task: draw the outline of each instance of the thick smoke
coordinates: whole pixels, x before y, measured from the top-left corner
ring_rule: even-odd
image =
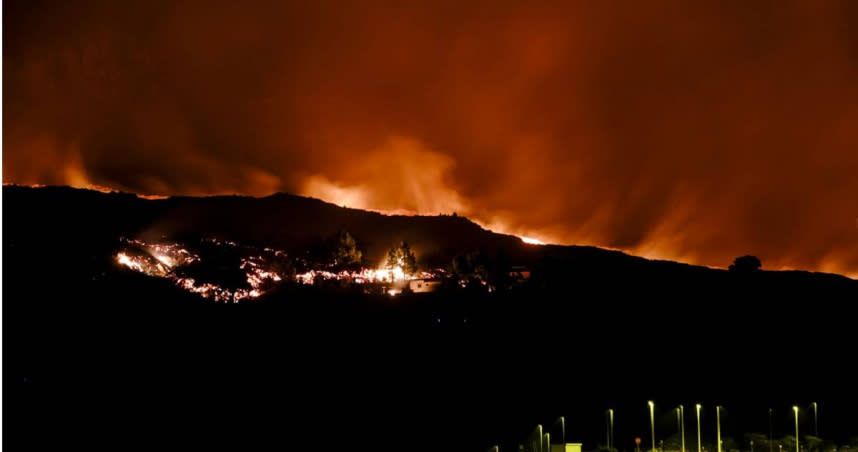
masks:
[[[4,1],[4,181],[26,184],[91,184],[150,194],[270,193],[278,190],[312,195],[355,207],[423,212],[460,212],[493,227],[554,242],[597,244],[652,256],[724,267],[739,254],[756,253],[767,268],[796,267],[858,275],[858,8],[855,2],[556,2],[296,2],[60,2]]]

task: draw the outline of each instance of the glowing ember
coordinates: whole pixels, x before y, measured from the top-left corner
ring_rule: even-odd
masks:
[[[143,266],[137,261],[128,256],[127,254],[121,252],[117,254],[117,262],[139,272],[144,272]]]
[[[260,297],[287,278],[286,274],[281,272],[275,262],[283,263],[287,257],[285,252],[271,248],[258,249],[241,245],[235,242],[204,238],[203,245],[220,250],[227,248],[232,252],[241,252],[239,268],[244,274],[247,287],[226,287],[210,282],[202,282],[189,265],[202,262],[201,256],[189,251],[180,244],[151,244],[139,240],[121,239],[127,249],[117,253],[116,258],[117,263],[137,272],[151,276],[169,279],[179,288],[218,302],[236,302]],[[411,279],[434,279],[444,272],[440,269],[433,272],[422,271],[414,275],[407,275],[401,267],[336,271],[325,270],[310,270],[294,275],[294,281],[308,286],[319,281],[341,281],[351,284],[364,285],[375,284],[387,294],[393,296],[402,292]]]
[[[330,280],[349,281],[357,284],[374,283],[393,283],[406,281],[412,279],[416,279],[407,276],[399,266],[392,269],[371,269],[365,268],[358,271],[344,271],[336,272],[312,270],[301,274],[296,275],[296,279],[303,284],[313,284],[317,277],[325,280]],[[423,272],[426,275],[432,275],[431,273]]]
[[[158,254],[155,254],[154,257],[159,261],[168,267],[173,267],[174,264],[170,258],[166,256]]]
[[[137,197],[142,199],[151,200],[158,200],[169,199],[169,196],[163,195],[154,195],[140,194],[136,194]]]
[[[199,282],[195,279],[178,274],[177,270],[190,264],[200,261],[200,257],[188,251],[178,244],[148,244],[139,240],[131,240],[123,239],[123,243],[142,251],[137,253],[129,251],[119,252],[116,257],[118,263],[138,272],[152,276],[170,279],[177,286],[188,291],[219,302],[236,302],[250,298],[259,298],[264,292],[261,287],[268,281],[278,282],[282,280],[280,275],[264,268],[262,259],[258,257],[242,260],[241,269],[245,271],[246,279],[250,289],[240,288],[233,289],[222,287],[216,284]],[[237,246],[236,242],[215,242],[216,245]]]
[[[282,277],[275,272],[264,268],[265,263],[258,258],[243,259],[240,268],[245,271],[248,285],[253,289],[248,294],[251,298],[255,298],[262,294],[261,287],[268,281],[278,282],[282,281]]]

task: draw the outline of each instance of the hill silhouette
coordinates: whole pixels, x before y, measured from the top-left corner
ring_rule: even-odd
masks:
[[[858,282],[836,275],[795,271],[735,272],[641,258],[593,247],[524,245],[518,238],[486,231],[465,218],[385,216],[282,193],[263,198],[228,196],[155,200],[60,187],[34,188],[3,186],[3,275],[5,415],[7,442],[26,440],[33,450],[59,445],[114,450],[128,444],[198,448],[213,446],[247,450],[294,449],[340,444],[362,450],[484,451],[494,444],[512,451],[537,423],[549,425],[560,415],[568,416],[570,440],[584,441],[586,450],[595,450],[603,436],[605,407],[624,414],[616,436],[630,450],[632,437],[649,435],[645,400],[654,398],[663,412],[659,436],[672,435],[671,404],[701,402],[710,409],[716,402],[731,409],[724,435],[740,438],[749,431],[767,431],[766,409],[817,400],[826,413],[823,436],[841,442],[856,434],[849,412],[856,403],[848,350],[857,327],[847,302],[858,300]],[[136,273],[117,265],[114,258],[121,237],[190,242],[206,236],[258,246],[273,246],[298,256],[342,229],[352,234],[369,260],[379,263],[388,248],[405,239],[417,250],[419,266],[447,266],[455,256],[475,250],[533,271],[530,281],[521,287],[489,293],[479,287],[391,297],[363,293],[350,287],[284,284],[256,301],[233,304],[214,303],[177,288],[168,281]],[[786,415],[775,436],[790,433]]]
[[[261,198],[241,196],[181,197],[151,200],[124,193],[105,193],[67,187],[33,187],[3,186],[9,236],[13,240],[36,239],[40,241],[66,239],[73,243],[97,244],[124,236],[154,241],[195,239],[208,237],[282,249],[292,253],[302,253],[341,230],[350,231],[372,264],[381,262],[389,249],[403,240],[409,242],[418,254],[421,266],[446,266],[454,256],[464,251],[479,250],[495,253],[500,249],[512,263],[532,266],[547,262],[621,274],[628,271],[650,275],[662,275],[666,278],[723,275],[721,270],[666,261],[654,261],[596,247],[551,245],[537,246],[524,244],[518,237],[491,232],[462,216],[413,216],[389,215],[342,207],[316,199],[280,193]],[[818,281],[823,284],[848,284],[849,279],[838,275],[796,271],[766,272],[766,279],[779,283]]]

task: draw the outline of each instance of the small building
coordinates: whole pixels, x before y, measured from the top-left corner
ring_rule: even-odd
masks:
[[[441,280],[437,279],[415,279],[409,281],[409,287],[412,292],[417,293],[426,293],[433,292],[439,289],[441,285]]]

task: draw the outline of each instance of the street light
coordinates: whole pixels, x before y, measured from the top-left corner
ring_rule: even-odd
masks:
[[[609,451],[611,450],[610,441],[611,443],[610,436],[611,435],[610,428],[611,428],[610,409],[609,409],[605,412],[606,418],[605,416],[606,428],[606,446]]]
[[[648,403],[650,411],[651,423],[651,436],[652,448],[651,450],[655,451],[656,449],[655,443],[654,422],[654,405],[653,401],[649,401]]]
[[[702,452],[701,437],[701,429],[700,420],[701,408],[701,404],[696,404],[696,408],[697,430],[697,438],[698,452]]]
[[[681,437],[681,452],[686,452],[685,443],[685,438],[684,415],[684,406],[679,404],[678,411],[679,418]]]
[[[799,427],[798,418],[799,410],[798,406],[793,406],[793,410],[795,415],[795,426],[796,434],[795,432],[796,444],[796,452],[800,452],[799,447]]]
[[[772,422],[773,416],[773,410],[771,407],[769,410],[769,452],[773,452],[773,420]]]
[[[814,436],[818,437],[819,436],[818,429],[818,409],[817,402],[813,402],[812,405],[813,405],[814,417]]]
[[[614,413],[613,409],[609,409],[608,412],[609,429],[608,434],[608,447],[609,451],[613,451],[614,435]]]
[[[677,406],[675,409],[677,425],[677,433],[678,435],[680,431],[681,432],[682,427],[681,426],[681,417],[680,408]]]
[[[717,450],[718,452],[722,452],[720,421],[720,414],[721,406],[716,406],[716,411],[717,433]]]

